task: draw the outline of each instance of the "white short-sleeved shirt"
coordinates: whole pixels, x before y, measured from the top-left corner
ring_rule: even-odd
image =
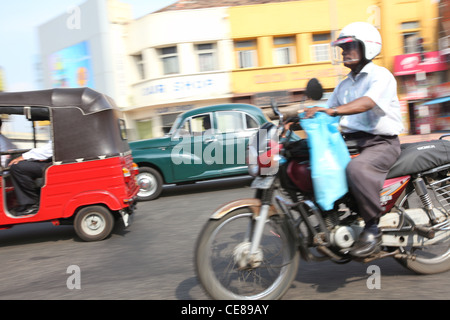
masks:
[[[49,142],[41,147],[35,148],[27,152],[22,154],[22,157],[26,160],[46,160],[52,158],[53,154],[53,146],[52,141],[49,141]]]
[[[358,98],[366,96],[372,99],[377,105],[373,108],[363,113],[342,116],[340,123],[342,132],[347,133],[362,131],[377,135],[385,135],[392,136],[397,135],[403,131],[403,126],[400,109],[399,101],[397,95],[397,83],[392,73],[385,68],[370,62],[354,77],[352,73],[348,74],[347,78],[340,82],[330,97],[327,103],[329,107],[337,107],[348,103]]]

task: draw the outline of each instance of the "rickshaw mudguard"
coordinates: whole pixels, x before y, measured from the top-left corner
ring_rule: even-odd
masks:
[[[240,199],[232,201],[227,203],[215,210],[210,219],[214,220],[218,220],[237,209],[248,207],[252,212],[254,217],[258,216],[260,211],[261,205],[261,200],[256,198],[246,198],[244,199]],[[269,216],[277,214],[276,210],[271,204],[269,211]]]
[[[118,211],[128,206],[123,203],[115,196],[111,193],[103,190],[99,190],[95,191],[84,192],[77,195],[67,202],[63,210],[63,218],[69,218],[73,216],[80,207],[85,207],[91,205],[105,205],[109,210],[114,211]]]

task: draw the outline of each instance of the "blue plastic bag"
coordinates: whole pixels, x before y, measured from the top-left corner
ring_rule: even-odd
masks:
[[[348,149],[342,136],[338,129],[339,117],[332,117],[323,112],[317,112],[313,118],[305,119],[300,115],[300,124],[307,133],[310,157],[311,172],[315,198],[317,203],[323,210],[327,211],[333,209],[335,201],[342,197],[348,192],[348,188],[346,176],[346,167],[350,160],[350,155]]]

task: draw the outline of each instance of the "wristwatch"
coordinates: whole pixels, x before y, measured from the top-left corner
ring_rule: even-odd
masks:
[[[338,114],[337,107],[332,107],[330,108],[334,110],[334,111],[332,115],[334,117],[336,117]]]

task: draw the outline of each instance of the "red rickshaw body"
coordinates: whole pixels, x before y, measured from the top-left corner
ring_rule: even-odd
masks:
[[[16,224],[46,221],[55,221],[61,219],[70,219],[76,212],[79,208],[90,205],[101,204],[113,211],[119,211],[125,209],[132,205],[139,189],[135,183],[133,178],[127,183],[123,174],[124,160],[119,157],[106,159],[89,161],[80,163],[53,165],[46,169],[44,183],[41,189],[41,203],[38,213],[32,216],[17,217],[3,210],[0,213],[0,227],[9,226]],[[0,204],[4,203],[3,192]],[[131,154],[127,158],[131,160]]]
[[[101,240],[107,237],[112,229],[111,222],[120,219],[127,225],[135,207],[136,199],[139,188],[136,182],[137,167],[134,163],[128,144],[123,120],[119,118],[120,113],[111,98],[87,88],[79,89],[58,89],[19,93],[0,93],[0,114],[24,114],[29,121],[46,120],[50,121],[53,147],[53,157],[45,169],[41,181],[37,182],[40,187],[40,200],[38,213],[30,215],[17,215],[13,212],[17,202],[7,168],[2,168],[2,174],[0,200],[0,228],[9,228],[17,224],[51,221],[56,225],[73,223],[77,233],[83,240],[90,241]],[[87,226],[91,222],[92,228]],[[101,227],[103,232],[97,231]],[[14,152],[5,152],[12,155]]]

